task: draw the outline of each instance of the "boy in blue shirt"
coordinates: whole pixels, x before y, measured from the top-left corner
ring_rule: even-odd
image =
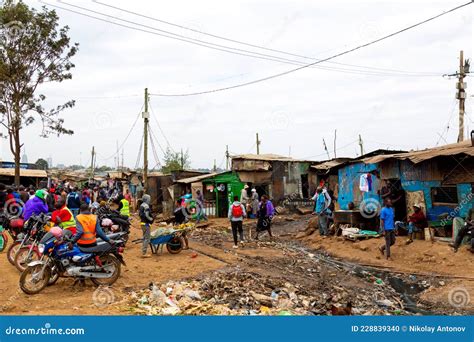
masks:
[[[385,244],[379,247],[381,254],[385,256],[387,260],[391,260],[390,247],[394,245],[396,240],[395,235],[394,212],[392,205],[391,199],[385,199],[385,205],[382,209],[380,215],[380,227],[383,232],[385,239]]]

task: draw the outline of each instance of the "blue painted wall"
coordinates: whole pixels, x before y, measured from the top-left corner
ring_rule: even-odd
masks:
[[[455,216],[465,217],[470,209],[474,207],[474,196],[471,191],[471,184],[457,184],[459,206],[455,208],[444,206],[433,206],[431,198],[431,188],[441,186],[441,181],[431,181],[407,180],[404,174],[400,171],[400,177],[402,188],[406,191],[423,191],[427,212],[428,220],[437,220],[439,215],[445,213],[451,213]],[[367,193],[362,193],[359,188],[360,177],[362,173],[366,173],[377,169],[379,164],[371,164],[357,163],[347,165],[338,170],[339,186],[338,199],[341,209],[347,209],[349,202],[354,202],[357,208],[361,201],[370,198],[381,200],[377,192],[380,186],[381,180],[373,176],[373,187],[371,192]],[[399,168],[399,164],[395,163],[395,167]]]
[[[339,186],[338,201],[342,210],[348,209],[348,203],[353,202],[357,208],[361,201],[371,198],[379,199],[380,196],[377,193],[377,189],[379,188],[380,180],[373,176],[372,191],[367,193],[366,192],[362,193],[359,189],[360,177],[363,174],[377,169],[377,164],[371,164],[358,163],[354,164],[350,164],[338,170]]]

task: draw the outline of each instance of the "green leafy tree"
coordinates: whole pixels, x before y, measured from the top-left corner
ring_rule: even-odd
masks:
[[[38,168],[42,170],[47,170],[48,168],[48,163],[45,159],[39,158],[35,163]]]
[[[69,27],[59,27],[59,18],[55,12],[44,7],[40,10],[30,8],[21,1],[5,0],[0,8],[0,123],[7,129],[10,143],[10,149],[14,157],[15,165],[15,183],[19,185],[20,179],[19,173],[21,144],[20,133],[23,128],[38,120],[43,125],[39,136],[46,137],[52,134],[73,134],[73,131],[63,127],[64,119],[59,117],[59,113],[63,110],[74,106],[74,101],[70,101],[47,110],[42,106],[47,97],[39,92],[39,87],[45,83],[60,82],[72,78],[71,70],[75,67],[71,60],[78,50],[78,43],[72,44],[68,35]]]
[[[184,152],[174,152],[168,147],[164,156],[164,165],[161,170],[164,173],[169,173],[173,171],[177,171],[187,169],[190,167],[190,157],[188,151]]]

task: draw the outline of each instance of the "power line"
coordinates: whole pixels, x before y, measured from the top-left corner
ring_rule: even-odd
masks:
[[[290,56],[297,57],[309,60],[318,60],[317,58],[306,56],[299,54],[292,53],[285,51],[276,49],[268,48],[264,46],[253,44],[222,36],[205,32],[181,25],[139,13],[108,4],[96,0],[92,0],[97,4],[114,9],[137,16],[152,20],[158,22],[190,31],[211,37],[243,45],[268,51],[282,54]],[[386,71],[403,73],[422,74],[430,74],[425,72],[417,72],[373,67],[350,64],[331,61],[328,61],[328,63],[355,67],[382,71]]]
[[[150,140],[152,148],[153,155],[155,159],[156,164],[153,168],[153,170],[156,166],[157,165],[161,164],[159,160],[158,154],[156,150],[156,148],[153,137],[150,130],[149,135],[150,133]]]
[[[142,136],[140,145],[136,162],[135,167],[135,169],[139,169],[138,168],[140,164],[142,152],[144,140],[144,135],[142,132]]]
[[[117,149],[118,152],[125,144],[130,136],[140,117],[143,109],[143,104],[138,114],[136,119],[130,129],[124,140]],[[116,152],[107,158],[100,158],[102,159],[105,161],[106,161],[116,156],[117,154],[117,152]]]
[[[387,35],[372,41],[344,51],[318,61],[296,68],[283,72],[255,80],[217,89],[191,93],[173,94],[149,94],[152,96],[164,96],[168,97],[191,96],[199,95],[229,90],[259,83],[286,75],[312,66],[347,54],[379,42],[424,24],[459,9],[472,4],[472,1],[453,8],[447,11],[419,22]]]
[[[336,151],[343,150],[341,149],[347,148],[347,147],[359,142],[359,139],[357,139],[353,141],[336,149]],[[312,158],[327,155],[327,152],[324,152],[324,153],[317,155],[309,156],[303,158],[305,159]]]
[[[68,3],[64,1],[58,1],[69,6],[110,18],[134,25],[143,27],[157,31],[167,33],[165,34],[159,33],[146,30],[135,27],[122,24],[94,16],[79,12],[59,6],[50,4],[49,4],[41,0],[40,1],[50,6],[98,20],[102,21],[123,27],[164,37],[181,41],[208,48],[220,51],[248,57],[288,64],[293,65],[305,65],[305,63],[297,60],[293,60],[276,56],[256,52],[227,46],[204,41],[188,37],[132,21],[124,19],[104,13]],[[437,74],[412,74],[392,73],[373,71],[368,71],[353,69],[348,69],[324,66],[316,66],[314,62],[310,67],[331,71],[355,74],[377,76],[413,76],[417,77],[424,76],[440,76]],[[323,60],[317,60],[321,62],[326,62]]]
[[[151,104],[151,100],[150,102],[150,107],[152,115],[152,116],[158,127],[167,144],[168,147],[174,152],[175,152],[167,137],[162,128],[159,122],[156,117],[153,107]]]

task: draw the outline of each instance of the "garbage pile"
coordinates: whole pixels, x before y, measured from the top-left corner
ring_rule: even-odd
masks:
[[[337,314],[338,310],[348,314],[366,315],[403,314],[403,310],[399,305],[399,301],[386,298],[381,291],[377,291],[377,297],[373,298],[374,292],[367,291],[354,292],[349,288],[328,284],[318,291],[299,284],[291,283],[281,278],[267,277],[235,267],[235,268],[214,272],[199,279],[178,282],[172,281],[161,284],[150,284],[149,288],[139,291],[130,293],[128,300],[129,309],[132,313],[142,315],[320,315]],[[346,306],[350,306],[349,312]],[[377,305],[373,305],[375,300]]]

